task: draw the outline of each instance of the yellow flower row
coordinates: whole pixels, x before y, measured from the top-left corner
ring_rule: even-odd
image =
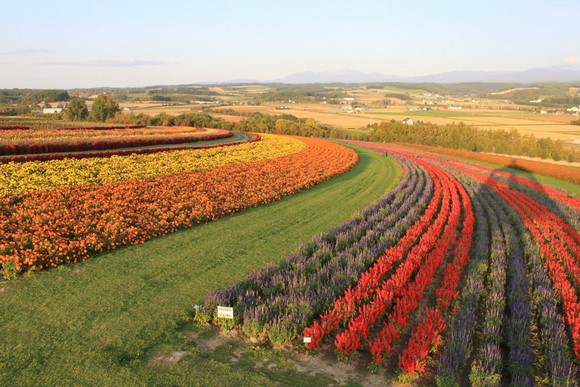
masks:
[[[209,132],[213,132],[213,129],[177,126],[177,127],[146,128],[130,129],[118,129],[98,130],[94,129],[86,130],[82,129],[40,130],[0,130],[0,145],[5,146],[15,144],[19,144],[57,142],[83,142],[97,140],[140,137],[147,136],[161,136]]]
[[[261,141],[240,145],[207,149],[174,151],[142,155],[116,156],[104,158],[73,159],[0,164],[0,196],[19,195],[29,192],[49,189],[59,186],[68,186],[84,184],[100,184],[137,178],[144,178],[171,174],[186,171],[197,171],[209,169],[225,165],[277,158],[297,152],[305,148],[305,144],[297,139],[264,134]]]

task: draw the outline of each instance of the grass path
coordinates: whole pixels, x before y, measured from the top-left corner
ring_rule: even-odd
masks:
[[[235,365],[220,361],[219,350],[210,355],[193,347],[188,349],[187,356],[175,365],[158,368],[151,366],[151,358],[183,343],[183,327],[187,322],[193,307],[209,290],[224,287],[269,262],[276,262],[315,234],[329,230],[380,197],[397,182],[400,170],[393,160],[373,152],[356,148],[361,161],[350,171],[311,189],[269,205],[251,209],[229,217],[131,247],[101,255],[85,263],[56,269],[0,286],[0,385],[104,385],[126,386],[151,384],[232,385],[260,385],[292,379],[287,370],[276,373],[266,373],[248,366],[242,361]]]

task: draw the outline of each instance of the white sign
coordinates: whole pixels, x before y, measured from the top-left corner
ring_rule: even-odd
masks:
[[[217,309],[217,317],[219,318],[230,319],[234,319],[234,312],[233,307],[228,307],[218,306]]]
[[[312,340],[311,337],[304,337],[303,340],[304,343],[311,343]]]

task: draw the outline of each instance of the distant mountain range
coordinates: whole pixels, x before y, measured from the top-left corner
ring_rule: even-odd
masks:
[[[446,72],[421,76],[407,77],[377,73],[366,73],[354,70],[342,70],[334,72],[313,72],[309,71],[292,74],[284,78],[276,80],[275,82],[296,84],[311,83],[357,83],[380,82],[392,82],[421,83],[425,82],[436,83],[490,82],[506,83],[571,82],[580,81],[580,70],[567,69],[555,67],[537,68],[514,72],[459,71]]]
[[[556,67],[530,69],[523,71],[504,72],[468,71],[453,71],[420,76],[401,76],[378,73],[379,72],[367,73],[355,70],[342,70],[331,72],[316,72],[312,71],[298,72],[279,79],[267,81],[259,81],[247,79],[233,80],[219,83],[231,84],[240,83],[273,83],[296,84],[319,83],[362,83],[385,82],[420,83],[455,83],[472,82],[495,83],[530,83],[553,82],[580,82],[580,69],[568,69]]]

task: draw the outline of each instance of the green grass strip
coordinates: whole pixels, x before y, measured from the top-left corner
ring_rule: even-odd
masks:
[[[151,366],[151,358],[164,351],[183,344],[182,328],[190,318],[193,308],[209,290],[225,287],[270,262],[277,262],[315,234],[330,230],[376,200],[395,185],[400,176],[400,168],[392,159],[371,151],[355,148],[359,154],[360,162],[348,172],[308,190],[274,203],[249,210],[139,245],[125,248],[96,257],[85,263],[59,268],[0,285],[0,380],[2,385],[149,385],[153,384],[232,385],[262,385],[302,378],[300,374],[291,375],[281,372],[270,374],[251,368],[243,360],[236,365],[220,361],[219,350],[214,356],[190,347],[187,356],[175,365],[158,368]]]

